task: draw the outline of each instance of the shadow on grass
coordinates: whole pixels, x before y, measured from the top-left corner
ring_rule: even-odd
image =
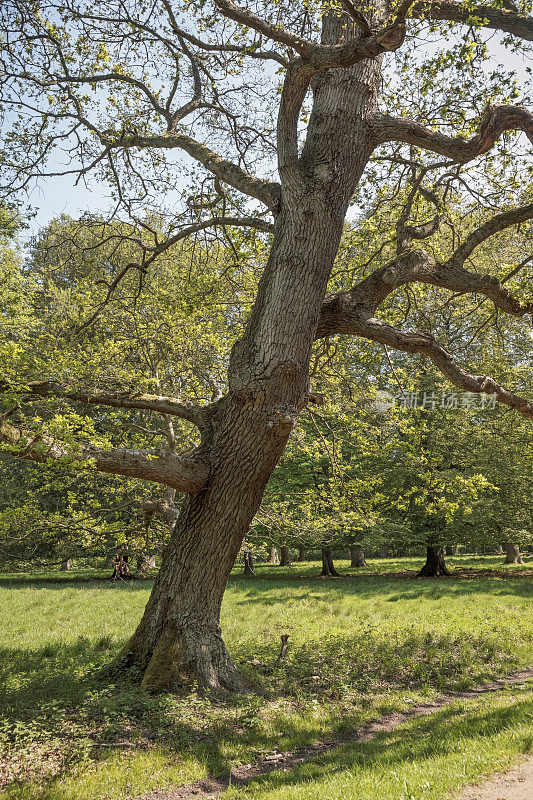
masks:
[[[153,578],[143,579],[135,579],[127,581],[114,581],[110,579],[109,570],[104,573],[95,571],[85,572],[43,574],[37,573],[22,574],[18,573],[11,574],[5,573],[0,573],[0,587],[11,588],[41,588],[54,589],[77,588],[84,589],[94,587],[111,590],[122,589],[134,590],[143,589],[151,589],[153,584]]]
[[[281,668],[261,673],[261,666],[251,667],[250,653],[245,644],[232,649],[235,657],[251,675],[265,686],[265,697],[202,698],[194,692],[183,696],[169,695],[149,696],[127,680],[110,683],[101,669],[116,654],[120,644],[103,637],[95,642],[83,637],[71,644],[48,645],[32,652],[18,648],[0,650],[0,706],[5,714],[2,732],[25,748],[32,740],[62,742],[66,749],[83,736],[91,742],[90,757],[97,760],[107,757],[112,747],[125,740],[131,753],[159,746],[174,759],[192,755],[213,775],[220,776],[229,773],[231,753],[264,751],[305,747],[324,735],[324,720],[307,718],[302,725],[302,715],[285,716],[267,726],[258,724],[258,712],[267,700],[293,695],[303,702],[319,698],[322,703],[340,687],[359,692],[388,684],[407,687],[435,685],[444,688],[476,661],[490,673],[491,645],[465,637],[459,641],[412,636],[398,644],[359,635],[326,639],[320,653],[312,642],[296,648]],[[341,748],[309,768],[313,777],[357,763],[357,748],[348,750]],[[400,760],[411,747],[391,732],[364,746],[365,756],[398,751]],[[328,735],[334,736],[361,721],[361,707],[328,722]],[[506,718],[503,712],[484,721],[488,731],[498,730]],[[305,772],[291,771],[291,781],[298,781]],[[279,786],[287,779],[281,775],[269,779]],[[442,736],[446,735],[446,717],[441,711]],[[272,654],[265,650],[263,663],[272,664]],[[318,684],[312,680],[318,671],[321,679]],[[420,757],[428,755],[417,745]],[[436,753],[434,742],[428,752]],[[516,713],[508,723],[514,724]]]
[[[518,688],[513,693],[515,700],[510,705],[465,713],[465,709],[460,702],[424,717],[414,719],[395,728],[379,733],[369,740],[356,742],[333,748],[320,756],[290,769],[278,770],[267,775],[244,782],[237,779],[233,784],[241,787],[242,796],[263,797],[276,789],[313,783],[313,796],[320,797],[321,787],[319,782],[324,779],[329,782],[338,773],[355,773],[359,782],[364,779],[366,773],[378,773],[375,777],[375,786],[379,785],[379,772],[385,778],[394,781],[403,766],[408,765],[426,787],[433,760],[450,756],[460,757],[474,741],[480,739],[490,743],[500,734],[516,732],[522,724],[526,727],[519,737],[518,747],[525,753],[530,751],[533,741],[530,726],[533,704],[530,689]],[[475,777],[476,765],[471,773]]]
[[[200,727],[191,721],[196,717],[191,711],[192,706],[206,707],[209,701],[194,695],[181,698],[171,695],[152,696],[140,690],[133,680],[124,679],[112,681],[106,666],[119,649],[115,643],[111,649],[106,636],[95,644],[82,636],[76,643],[69,645],[46,646],[38,650],[0,649],[0,704],[3,719],[0,729],[0,742],[14,747],[15,759],[17,748],[25,749],[32,741],[56,743],[66,748],[66,764],[72,761],[67,752],[70,745],[83,738],[89,745],[90,758],[98,761],[111,753],[108,747],[127,745],[130,752],[150,749],[157,745],[169,752],[174,757],[193,751],[212,774],[221,774],[228,771],[228,763],[218,744],[223,737],[223,725],[218,732],[216,724],[209,739],[199,734]]]
[[[304,575],[295,575],[287,576],[282,579],[276,574],[268,577],[261,573],[254,579],[231,575],[227,588],[238,587],[246,598],[235,602],[242,605],[252,602],[259,602],[265,605],[272,605],[286,601],[285,589],[289,588],[306,590],[297,595],[291,594],[291,600],[325,599],[333,593],[341,597],[356,595],[362,598],[374,598],[381,596],[391,602],[402,599],[417,599],[423,597],[429,599],[438,599],[443,596],[455,596],[476,594],[480,592],[496,595],[509,595],[527,597],[533,597],[533,582],[530,576],[518,576],[512,573],[485,574],[478,577],[449,577],[434,579],[421,578],[414,581],[414,573],[408,577],[384,575],[371,575],[363,573],[357,576],[345,575],[339,578],[315,581]]]

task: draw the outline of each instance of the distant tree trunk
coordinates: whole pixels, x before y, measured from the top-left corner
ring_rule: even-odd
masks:
[[[252,555],[248,550],[243,553],[244,566],[244,570],[243,574],[249,576],[255,577],[256,575],[254,568],[253,559]]]
[[[284,545],[280,547],[280,551],[281,556],[280,565],[282,566],[291,566],[290,550],[288,546]]]
[[[322,570],[320,574],[323,577],[338,577],[339,575],[333,563],[331,552],[330,548],[322,548],[321,554],[322,556]]]
[[[62,561],[60,566],[60,570],[63,571],[69,571],[71,570],[73,561],[72,558],[67,558]]]
[[[355,568],[358,567],[363,567],[367,565],[362,547],[358,546],[350,547],[350,556],[351,562],[350,566]]]
[[[503,546],[501,544],[496,547],[495,551],[497,555],[503,555],[505,551],[504,550]]]
[[[447,545],[446,544],[445,551],[445,555],[448,556],[452,556],[456,555],[457,551],[457,546]]]
[[[427,556],[426,563],[416,576],[419,577],[437,577],[443,575],[452,575],[447,568],[444,559],[444,548],[440,546],[427,546]]]
[[[385,558],[388,557],[388,548],[385,546],[381,546],[380,549],[380,556],[381,558]]]
[[[113,573],[111,577],[112,580],[129,580],[133,578],[128,565],[128,554],[117,554],[114,559],[113,568]]]
[[[142,577],[147,577],[150,569],[155,567],[156,563],[155,555],[148,555],[144,552],[142,552],[137,556],[136,568],[137,572],[139,572]]]
[[[504,563],[507,564],[522,564],[523,560],[520,551],[519,545],[515,544],[506,543],[505,545],[506,557]]]
[[[279,558],[278,549],[274,546],[270,546],[269,549],[268,563],[276,565],[279,564],[280,559]]]
[[[298,551],[298,562],[302,562],[306,560],[306,553],[305,548],[299,546]]]

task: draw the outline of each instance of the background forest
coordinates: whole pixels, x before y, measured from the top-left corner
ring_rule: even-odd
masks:
[[[506,545],[526,548],[532,543],[532,436],[529,423],[485,396],[458,391],[423,356],[415,359],[363,340],[326,340],[315,345],[311,375],[317,402],[307,408],[269,484],[260,509],[242,550],[275,563],[283,547],[316,553],[361,548],[368,554],[420,555],[427,545],[466,552],[494,552]],[[24,375],[44,374],[89,394],[93,375],[110,391],[127,387],[197,403],[213,401],[225,393],[226,355],[244,327],[264,257],[265,241],[257,233],[213,241],[180,243],[166,253],[155,272],[122,281],[112,301],[80,335],[72,335],[104,300],[112,279],[132,257],[125,229],[108,235],[105,258],[91,255],[91,242],[102,235],[97,226],[63,216],[53,221],[24,248],[19,244],[21,222],[6,208],[2,225],[2,371],[9,386],[20,388]],[[48,459],[47,468],[5,455],[0,463],[0,555],[4,568],[33,568],[73,559],[110,565],[116,552],[124,551],[145,570],[145,560],[160,554],[176,516],[179,497],[145,481],[95,473],[84,459],[74,457],[80,442],[110,448],[129,442],[135,447],[177,452],[196,445],[189,426],[181,420],[132,409],[109,410],[39,397],[39,389],[23,412],[32,425],[71,444],[72,452],[61,461]],[[428,286],[415,286],[388,306],[387,315],[395,323],[408,309],[447,346],[459,346],[474,370],[526,391],[531,368],[529,343],[512,317],[497,316],[475,297],[455,308]],[[332,292],[364,275],[375,254],[377,233],[388,229],[394,221],[382,219],[379,203],[374,214],[347,225],[331,280]],[[531,227],[527,222],[519,236],[502,234],[478,255],[478,270],[513,263],[524,254]],[[459,235],[466,210],[458,202],[451,221]],[[384,236],[378,252],[390,245]]]

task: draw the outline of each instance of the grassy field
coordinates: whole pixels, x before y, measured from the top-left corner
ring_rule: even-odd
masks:
[[[317,563],[295,564],[291,569],[259,565],[256,579],[246,579],[236,569],[225,596],[222,624],[224,636],[237,662],[263,689],[259,695],[215,702],[196,694],[149,697],[127,684],[109,684],[98,673],[133,631],[148,597],[150,580],[116,585],[94,570],[0,576],[0,784],[9,800],[102,800],[134,797],[159,787],[192,782],[209,774],[226,774],[232,765],[246,763],[275,750],[290,750],[345,731],[383,713],[405,709],[443,689],[465,689],[533,662],[532,581],[523,572],[532,566],[502,568],[500,556],[471,560],[459,556],[448,561],[461,573],[455,578],[414,581],[410,576],[420,560],[376,560],[350,578],[348,562],[338,561],[343,578],[319,580]],[[412,721],[367,743],[342,747],[304,766],[260,780],[239,793],[259,798],[370,798],[379,793],[384,800],[443,799],[450,790],[506,764],[533,744],[532,691],[521,686],[477,700],[461,702],[427,719]],[[285,664],[274,668],[282,633],[290,633],[290,647]]]

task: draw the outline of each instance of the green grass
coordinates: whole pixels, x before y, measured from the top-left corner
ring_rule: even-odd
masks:
[[[442,800],[449,793],[468,783],[474,783],[495,771],[507,769],[520,755],[531,751],[533,740],[533,691],[523,687],[505,694],[468,702],[457,702],[428,718],[416,719],[389,732],[382,733],[367,742],[338,748],[294,769],[282,771],[254,781],[243,790],[230,790],[226,796],[228,800],[251,797],[258,800],[338,800],[343,797],[352,800],[369,800],[378,797],[382,800]]]
[[[98,673],[133,631],[145,604],[152,583],[113,584],[96,571],[0,576],[0,779],[9,800],[93,800],[136,796],[161,786],[193,782],[209,773],[224,774],[235,763],[246,763],[274,749],[293,749],[344,731],[388,711],[403,709],[438,690],[469,687],[533,662],[533,630],[531,608],[531,581],[519,575],[523,568],[500,569],[502,557],[488,557],[474,562],[463,557],[449,560],[461,569],[498,567],[495,573],[454,579],[418,580],[384,574],[415,569],[420,561],[407,559],[373,561],[367,569],[350,578],[348,562],[339,561],[342,579],[319,580],[317,563],[295,564],[292,569],[259,565],[257,579],[245,579],[234,571],[224,601],[222,627],[233,656],[264,691],[257,696],[214,703],[197,695],[148,697],[127,684],[108,685]],[[413,750],[411,762],[403,764],[406,741],[391,733],[380,751],[378,742],[339,751],[335,768],[319,763],[294,772],[294,787],[259,782],[254,791],[258,797],[306,797],[375,797],[380,779],[395,787],[383,800],[446,796],[421,789],[398,790],[401,782],[415,787],[417,774],[432,774],[444,787],[456,772],[457,760],[464,756],[463,782],[525,749],[528,734],[524,691],[490,697],[494,713],[467,703],[467,710],[412,723],[422,740],[435,741],[435,752]],[[290,649],[284,666],[273,669],[281,633],[290,633]],[[374,780],[374,790],[366,795],[342,788],[353,773],[364,786]],[[501,719],[501,727],[490,738],[480,728]],[[441,739],[447,743],[442,753],[436,745]],[[465,742],[454,751],[454,740]]]

